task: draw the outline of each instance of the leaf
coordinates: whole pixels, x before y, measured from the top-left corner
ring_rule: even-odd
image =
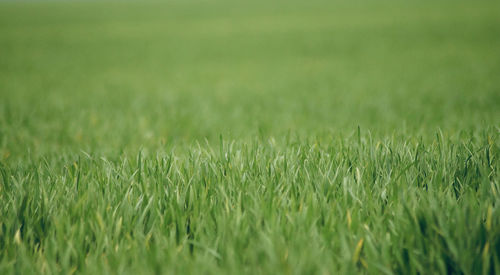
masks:
[[[353,263],[358,263],[363,246],[364,240],[364,238],[361,238],[358,242],[355,249],[353,256]]]

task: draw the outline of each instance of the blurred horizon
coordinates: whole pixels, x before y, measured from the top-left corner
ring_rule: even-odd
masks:
[[[163,142],[217,141],[220,135],[233,139],[250,139],[255,136],[280,137],[290,132],[299,136],[329,137],[334,133],[354,133],[358,127],[383,137],[398,131],[423,137],[432,136],[439,129],[448,134],[488,127],[498,127],[500,120],[500,52],[500,2],[461,2],[442,1],[408,2],[394,1],[370,2],[325,1],[262,2],[192,1],[147,2],[27,1],[29,2],[0,2],[0,97],[0,124],[3,129],[2,148],[15,148],[14,143],[46,152],[58,147],[84,149],[154,147]]]

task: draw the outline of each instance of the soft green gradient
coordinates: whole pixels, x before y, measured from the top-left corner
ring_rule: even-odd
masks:
[[[91,150],[135,148],[141,146],[156,148],[162,140],[177,142],[219,138],[219,134],[236,139],[252,137],[258,134],[278,137],[290,131],[304,136],[354,131],[357,126],[383,135],[401,131],[409,134],[432,135],[439,128],[448,133],[497,126],[500,120],[500,4],[493,2],[404,3],[397,2],[313,3],[242,3],[178,2],[169,4],[151,3],[44,3],[0,4],[0,76],[2,148],[20,154],[28,147],[37,152],[79,148]]]
[[[2,2],[0,10],[0,273],[130,273],[272,274],[421,273],[462,272],[466,274],[500,272],[500,190],[498,173],[500,110],[500,1],[272,1],[178,1],[174,2]]]

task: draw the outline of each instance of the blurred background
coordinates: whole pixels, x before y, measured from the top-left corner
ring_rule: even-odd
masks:
[[[458,132],[500,126],[500,1],[195,1],[141,2],[4,2],[0,3],[0,149],[3,156],[33,152],[44,154],[55,150],[117,152],[141,148],[155,148],[199,141],[216,142],[221,134],[228,139],[250,139],[256,137],[279,137],[290,134],[300,137],[330,138],[341,133],[351,133],[359,127],[381,137],[396,133],[434,137],[437,128],[451,135]]]

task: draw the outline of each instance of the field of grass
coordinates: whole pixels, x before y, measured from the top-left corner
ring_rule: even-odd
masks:
[[[373,274],[500,274],[500,1],[284,1],[204,1],[160,2],[0,2],[0,274],[347,274],[359,272]]]

